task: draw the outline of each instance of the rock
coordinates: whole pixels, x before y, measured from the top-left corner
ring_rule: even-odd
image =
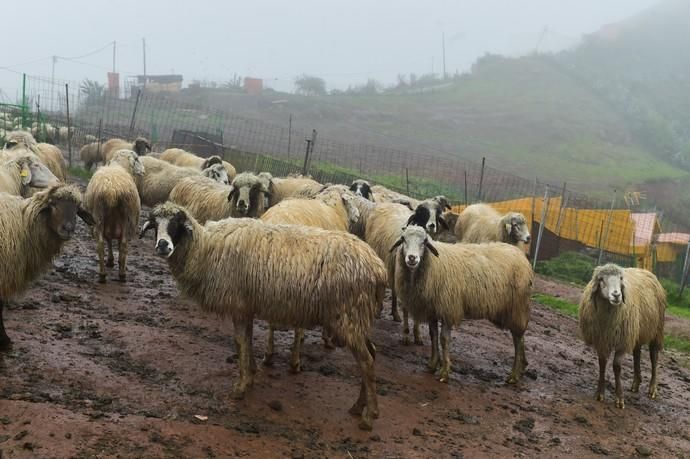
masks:
[[[422,431],[417,428],[413,428],[412,434],[415,436],[423,436]]]
[[[381,441],[381,437],[377,434],[370,436],[369,439],[370,440],[374,442],[379,442]]]
[[[282,403],[280,401],[276,400],[273,400],[269,402],[268,405],[272,410],[277,411],[282,411],[283,409]]]
[[[575,416],[575,421],[583,425],[588,425],[590,424],[587,418],[581,415]]]
[[[0,424],[5,425],[9,425],[11,422],[9,418],[5,417],[0,417]]]
[[[651,456],[652,453],[650,449],[644,446],[639,446],[637,447],[636,448],[636,452],[642,457],[647,457]]]
[[[525,418],[517,421],[513,426],[514,429],[524,434],[530,433],[534,427],[535,423],[534,418]]]
[[[608,450],[607,450],[597,443],[589,445],[590,450],[596,454],[604,455],[608,455],[609,454]]]
[[[28,435],[28,431],[24,430],[15,435],[14,440],[17,441],[21,440],[27,436]]]

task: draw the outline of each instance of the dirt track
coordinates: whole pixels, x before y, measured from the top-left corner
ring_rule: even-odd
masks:
[[[423,370],[429,347],[403,347],[399,342],[399,325],[386,317],[375,324],[374,340],[378,347],[377,376],[381,416],[371,433],[361,432],[347,410],[356,397],[359,383],[354,361],[346,349],[324,350],[317,332],[307,332],[301,375],[288,373],[288,333],[280,333],[274,367],[261,369],[249,397],[241,402],[230,401],[229,392],[237,371],[229,322],[202,314],[192,302],[180,299],[165,263],[152,255],[152,240],[134,241],[130,254],[130,283],[120,285],[113,270],[106,285],[96,283],[97,265],[93,243],[81,225],[76,240],[69,243],[52,271],[6,311],[6,326],[15,343],[13,351],[0,355],[0,457],[469,457],[587,457],[605,454],[624,457],[651,454],[656,457],[690,457],[690,374],[667,352],[661,358],[659,401],[650,401],[643,395],[626,392],[626,410],[614,409],[610,386],[605,405],[593,400],[597,370],[594,355],[575,337],[576,321],[535,305],[527,337],[528,372],[518,388],[504,385],[512,361],[512,342],[508,335],[483,322],[468,322],[454,332],[452,355],[454,367],[451,383],[445,386]],[[262,356],[266,325],[256,322],[254,347]],[[632,357],[624,365],[625,387],[631,383]],[[646,354],[643,360],[643,393],[650,373]],[[208,416],[207,422],[196,419],[194,415]]]

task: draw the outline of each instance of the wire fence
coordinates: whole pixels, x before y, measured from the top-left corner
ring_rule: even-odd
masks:
[[[530,246],[533,259],[546,260],[572,250],[587,255],[599,263],[612,261],[629,266],[640,266],[679,280],[688,269],[685,262],[688,244],[685,236],[658,238],[661,229],[656,208],[646,212],[631,209],[642,209],[641,197],[612,190],[606,195],[593,195],[572,190],[567,185],[520,177],[494,168],[481,161],[470,161],[440,157],[432,152],[417,151],[413,152],[358,143],[346,143],[323,137],[315,131],[296,129],[289,124],[283,126],[261,120],[238,116],[227,111],[182,102],[174,96],[133,88],[125,99],[93,83],[78,84],[40,77],[24,77],[21,99],[14,105],[0,104],[0,114],[7,129],[19,119],[23,127],[34,129],[40,137],[67,145],[70,164],[76,164],[78,157],[76,148],[95,139],[148,137],[158,151],[175,146],[203,155],[218,154],[235,165],[238,170],[266,171],[278,176],[306,172],[322,183],[350,183],[353,179],[363,178],[418,199],[443,194],[455,204],[457,211],[470,204],[480,202],[494,203],[497,208],[524,213],[531,225],[534,241]],[[58,130],[69,125],[73,132],[69,138],[48,139],[46,125]],[[687,229],[664,223],[665,233],[687,234]]]

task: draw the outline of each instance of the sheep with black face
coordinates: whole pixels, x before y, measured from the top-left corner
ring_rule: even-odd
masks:
[[[255,218],[259,217],[265,212],[267,199],[265,198],[270,198],[271,193],[266,187],[266,181],[262,178],[251,172],[244,172],[237,175],[230,185],[228,200],[231,204],[231,216],[236,217],[246,217]]]

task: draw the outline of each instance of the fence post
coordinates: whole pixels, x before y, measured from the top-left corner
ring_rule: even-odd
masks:
[[[533,269],[536,269],[536,265],[538,258],[539,250],[542,238],[548,209],[549,197],[549,185],[546,183],[545,188],[544,201],[538,234],[536,245],[534,253],[533,264]]]
[[[604,246],[608,243],[608,239],[612,217],[612,214],[615,203],[616,197],[616,190],[614,190],[614,195],[612,199],[610,208],[607,220],[606,229],[604,232],[605,236],[600,234],[600,238],[602,241],[600,244],[600,248],[597,263],[597,265],[600,265],[603,257]]]
[[[467,175],[467,167],[465,162],[464,173],[464,203],[466,208],[468,205],[468,194]]]
[[[72,162],[71,133],[70,113],[69,108],[69,91],[68,84],[65,84],[66,94],[66,105],[67,127],[67,132],[68,154],[68,162],[70,169],[72,166]]]
[[[563,187],[561,193],[561,205],[559,209],[555,231],[557,238],[557,249],[556,251],[559,256],[560,254],[560,238],[562,219],[565,208],[568,200],[566,194],[566,182],[564,182]]]
[[[288,138],[287,154],[288,160],[289,162],[291,150],[292,125],[292,114],[289,114]]]
[[[309,170],[309,165],[310,155],[312,154],[316,140],[317,132],[314,128],[312,132],[312,139],[307,138],[306,141],[307,144],[306,149],[303,168],[302,175],[306,176]]]
[[[22,75],[22,109],[21,113],[22,123],[22,128],[27,128],[27,119],[28,111],[26,93],[26,75],[24,72]]]
[[[37,135],[37,139],[39,142],[46,141],[46,133],[45,124],[41,125],[40,101],[40,94],[37,95],[36,107],[37,115],[36,120],[37,118],[37,126],[36,131]]]
[[[477,198],[477,202],[481,202],[482,190],[484,174],[486,157],[483,157],[482,160],[481,170],[480,175],[480,179],[478,189]]]
[[[690,240],[686,249],[684,265],[680,286],[679,293],[679,297],[681,297],[685,288],[687,281],[688,271],[690,267],[689,259],[690,253]]]
[[[135,104],[132,115],[129,130],[129,136],[128,134],[129,139],[132,139],[135,126],[136,116],[137,111],[140,98],[142,91],[140,88],[137,93]]]
[[[535,214],[536,208],[536,195],[538,183],[538,180],[536,176],[535,178],[532,195],[531,204],[531,214],[530,218],[531,222],[530,229],[530,234],[534,233]]]
[[[406,187],[407,194],[408,196],[410,195],[409,182],[409,171],[407,167],[405,169]]]

